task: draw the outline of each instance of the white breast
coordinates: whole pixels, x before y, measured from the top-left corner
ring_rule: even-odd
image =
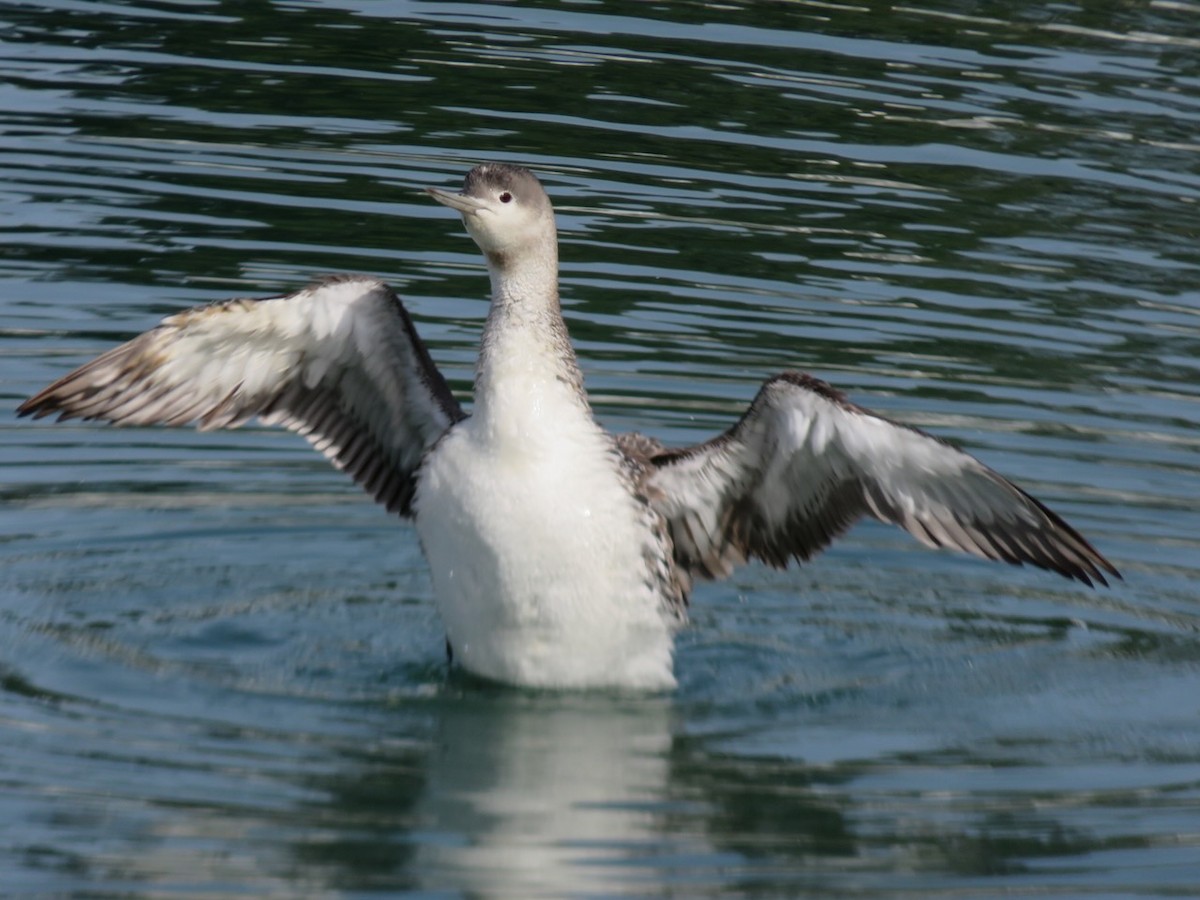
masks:
[[[473,672],[506,682],[545,687],[625,686],[645,689],[672,686],[672,620],[649,581],[645,553],[651,539],[636,501],[617,468],[609,440],[586,412],[551,388],[509,381],[504,394],[521,400],[510,410],[494,407],[454,427],[440,442],[422,468],[415,505],[417,526],[432,573],[436,600],[457,660]]]

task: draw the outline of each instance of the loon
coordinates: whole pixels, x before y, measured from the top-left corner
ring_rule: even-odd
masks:
[[[390,511],[413,520],[432,575],[434,597],[456,664],[487,679],[531,687],[665,689],[674,686],[673,647],[694,581],[721,578],[752,558],[777,567],[811,558],[862,517],[897,524],[923,543],[1018,565],[1031,564],[1092,586],[1119,571],[1056,513],[981,462],[929,434],[872,413],[812,375],[787,370],[766,380],[741,418],[722,434],[695,446],[671,449],[647,435],[607,433],[593,415],[559,304],[557,227],[551,202],[532,171],[494,162],[471,169],[459,194],[426,187],[433,199],[457,212],[486,259],[492,293],[475,373],[473,411],[468,415],[448,388],[396,292],[377,278],[334,275],[286,296],[234,300],[188,309],[72,372],[21,404],[18,414],[107,421],[119,425],[197,425],[201,430],[238,427],[252,418],[296,431]]]

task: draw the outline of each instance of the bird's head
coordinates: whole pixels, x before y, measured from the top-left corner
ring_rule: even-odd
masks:
[[[476,165],[467,175],[461,193],[452,193],[434,188],[425,189],[435,200],[461,213],[468,232],[490,261],[502,266],[515,255],[535,251],[547,244],[555,247],[556,235],[553,209],[548,196],[532,172],[520,166],[497,163]]]

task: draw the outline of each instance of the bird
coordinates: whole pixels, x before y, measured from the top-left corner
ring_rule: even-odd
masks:
[[[458,213],[486,261],[492,291],[475,370],[472,409],[465,411],[439,371],[396,290],[366,275],[330,275],[284,296],[232,300],[186,309],[61,378],[20,405],[20,416],[77,418],[130,426],[196,424],[200,430],[235,428],[252,419],[297,432],[388,510],[413,522],[431,573],[432,591],[454,665],[492,681],[533,688],[667,690],[675,686],[674,646],[695,582],[720,579],[752,559],[777,567],[808,561],[863,517],[897,525],[924,544],[1018,565],[1031,564],[1092,587],[1120,572],[1061,516],[977,459],[926,432],[876,414],[812,374],[789,370],[768,377],[741,416],[725,432],[693,446],[671,447],[640,433],[611,434],[595,418],[561,310],[558,274],[558,233],[552,202],[534,172],[518,165],[495,162],[472,167],[458,192],[427,186],[431,198]]]

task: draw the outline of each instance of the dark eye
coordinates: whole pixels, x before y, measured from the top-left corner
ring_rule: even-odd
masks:
[[[510,192],[505,191],[500,194],[499,197],[500,202],[504,203],[508,203],[512,201],[513,197]]]

